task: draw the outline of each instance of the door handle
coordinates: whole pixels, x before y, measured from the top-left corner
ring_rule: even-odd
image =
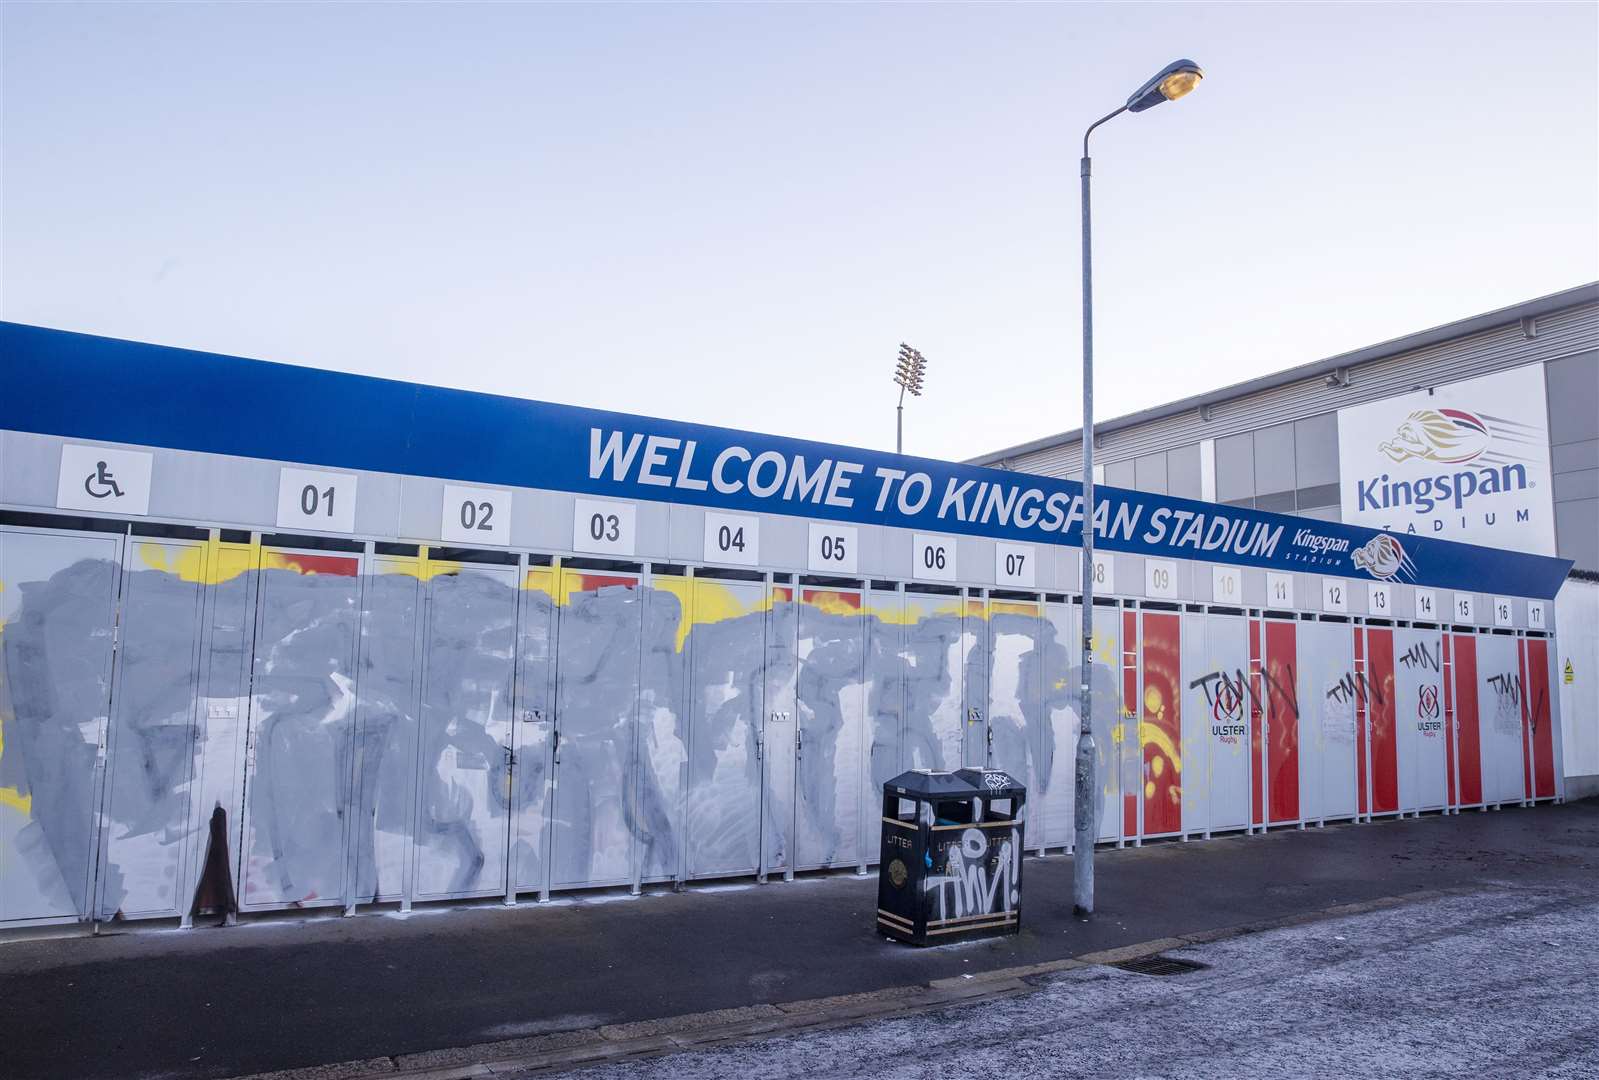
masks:
[[[552,763],[558,765],[560,761],[559,753],[560,741],[560,732],[557,728],[552,734]]]

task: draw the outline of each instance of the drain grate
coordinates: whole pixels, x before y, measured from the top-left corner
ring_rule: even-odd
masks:
[[[1109,965],[1119,969],[1138,974],[1154,976],[1176,976],[1206,969],[1209,965],[1162,955],[1152,955]]]

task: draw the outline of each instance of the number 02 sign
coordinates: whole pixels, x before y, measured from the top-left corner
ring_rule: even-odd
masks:
[[[489,489],[446,484],[444,489],[441,525],[442,540],[453,543],[506,545],[510,543],[509,525],[512,492],[502,489]]]

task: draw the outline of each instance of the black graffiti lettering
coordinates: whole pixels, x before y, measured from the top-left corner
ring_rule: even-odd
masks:
[[[1278,681],[1269,670],[1263,669],[1262,673],[1265,677],[1271,690],[1274,690],[1285,698],[1289,709],[1295,719],[1300,715],[1297,694],[1295,671],[1292,665],[1284,665],[1287,678],[1286,685]]]
[[[1414,667],[1429,668],[1434,671],[1440,671],[1440,646],[1429,648],[1426,642],[1418,642],[1399,657],[1401,664],[1408,668]]]
[[[1488,684],[1494,689],[1497,695],[1511,703],[1519,703],[1521,699],[1522,689],[1520,677],[1515,672],[1491,676],[1487,680]]]
[[[1214,707],[1216,699],[1211,687],[1212,683],[1218,680],[1225,680],[1225,674],[1220,671],[1214,671],[1193,680],[1189,685],[1190,689],[1199,688],[1203,689],[1208,705]]]

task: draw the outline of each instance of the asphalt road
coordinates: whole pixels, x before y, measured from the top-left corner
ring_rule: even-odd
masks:
[[[1411,1078],[1482,1076],[1551,1080],[1599,1077],[1599,898],[1593,888],[1501,888],[1178,950],[1168,954],[1208,964],[1204,971],[1158,978],[1097,966],[1062,973],[1033,994],[877,1022],[580,1070],[583,1080],[752,1080],[811,1077],[916,1080],[1155,1077]]]
[[[868,991],[1067,957],[1159,938],[1227,927],[1419,890],[1466,886],[1593,895],[1599,888],[1599,800],[1572,804],[1371,824],[1100,852],[1098,915],[1086,925],[1070,916],[1071,859],[1058,856],[1025,864],[1022,934],[966,946],[919,950],[887,942],[873,932],[876,879],[816,875],[796,882],[653,891],[637,899],[610,893],[506,909],[496,904],[420,907],[411,915],[257,919],[229,929],[153,930],[131,927],[93,937],[0,943],[0,982],[8,990],[0,1018],[0,1076],[8,1079],[152,1077],[193,1080],[412,1053],[614,1023]]]

